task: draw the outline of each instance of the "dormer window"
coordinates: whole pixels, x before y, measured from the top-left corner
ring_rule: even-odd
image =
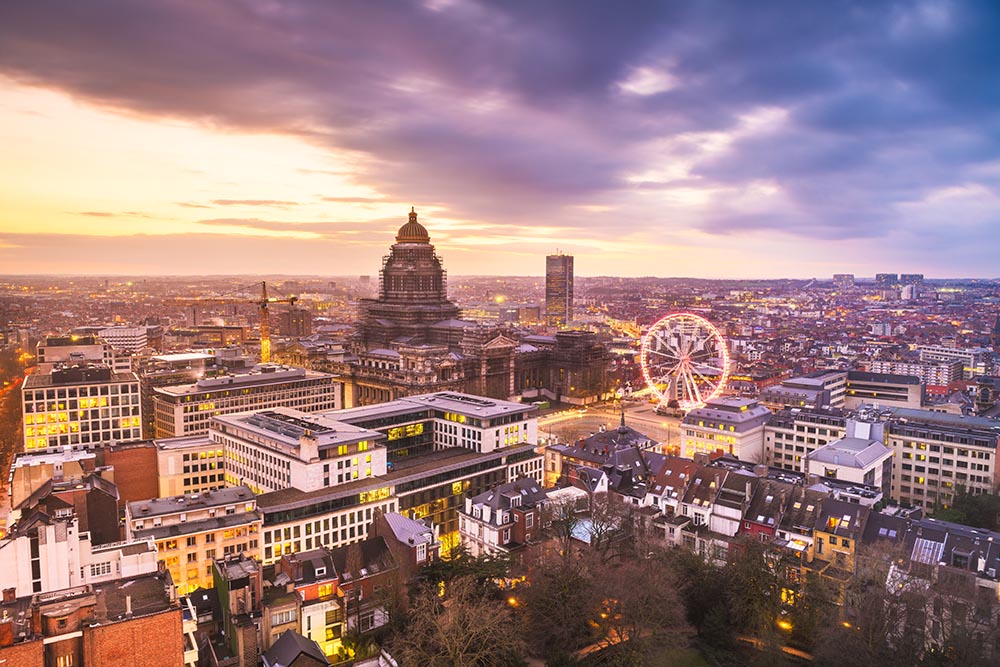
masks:
[[[421,543],[417,545],[416,552],[416,560],[418,563],[426,560],[426,543]]]
[[[326,568],[324,567],[317,567],[315,570],[315,576],[320,577],[320,576],[324,576],[326,573]]]

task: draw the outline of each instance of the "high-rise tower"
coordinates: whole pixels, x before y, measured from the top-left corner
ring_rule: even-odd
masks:
[[[573,320],[573,290],[574,276],[573,269],[574,257],[569,255],[558,254],[546,256],[546,302],[545,306],[546,324],[550,326],[564,327]]]

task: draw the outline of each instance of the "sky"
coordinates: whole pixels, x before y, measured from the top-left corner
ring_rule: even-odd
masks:
[[[573,253],[577,274],[725,278],[821,277],[837,273],[907,272],[936,277],[998,277],[1000,269],[1000,2],[919,1],[545,1],[283,2],[123,1],[54,2],[0,3],[0,274],[288,274],[333,276],[374,274],[412,205],[452,274],[542,275],[546,253]]]

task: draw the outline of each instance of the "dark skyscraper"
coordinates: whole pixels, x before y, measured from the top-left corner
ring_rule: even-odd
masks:
[[[546,256],[546,302],[545,306],[546,314],[546,323],[550,326],[564,327],[573,320],[573,284],[574,280],[573,267],[573,256],[559,254]]]

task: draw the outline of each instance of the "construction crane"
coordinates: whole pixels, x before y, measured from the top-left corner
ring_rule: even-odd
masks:
[[[260,321],[261,363],[270,363],[271,355],[270,320],[269,305],[277,303],[286,303],[293,305],[298,301],[298,297],[294,296],[283,298],[268,297],[266,281],[260,282],[261,290],[260,299],[245,299],[233,297],[212,297],[201,299],[193,299],[192,303],[222,303],[226,304],[243,303],[257,305]]]

